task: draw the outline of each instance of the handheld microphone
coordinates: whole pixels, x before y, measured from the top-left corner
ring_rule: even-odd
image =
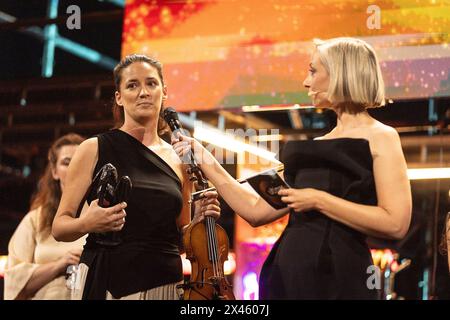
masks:
[[[173,132],[174,132],[177,130],[181,130],[182,126],[179,120],[179,118],[177,113],[172,107],[168,107],[164,109],[163,113],[163,117]]]
[[[183,129],[177,113],[174,108],[170,107],[167,107],[163,112],[163,117],[169,126],[171,130],[174,134],[178,131],[181,131],[182,134],[184,134],[184,130]],[[194,167],[198,167],[198,165],[194,157],[192,150],[182,158],[183,162],[187,163],[192,166]]]

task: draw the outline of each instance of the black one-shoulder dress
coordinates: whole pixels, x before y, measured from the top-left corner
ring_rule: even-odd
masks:
[[[126,222],[123,229],[119,232],[122,240],[121,244],[115,247],[107,247],[97,244],[93,235],[88,236],[80,262],[86,264],[89,268],[83,291],[83,299],[105,299],[108,290],[114,298],[118,298],[164,285],[178,282],[183,279],[181,258],[179,248],[181,234],[176,223],[182,208],[182,184],[176,173],[165,161],[135,138],[121,130],[115,129],[98,135],[98,160],[94,172],[94,176],[104,164],[110,163],[116,167],[119,177],[125,175],[130,177],[133,185],[128,202]],[[89,203],[97,197],[94,191],[87,199]]]

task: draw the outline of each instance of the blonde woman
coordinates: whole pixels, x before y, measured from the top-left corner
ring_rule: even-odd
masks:
[[[5,299],[71,299],[71,292],[66,286],[65,274],[68,266],[78,264],[85,240],[85,236],[74,242],[62,243],[55,240],[51,233],[51,226],[57,210],[65,185],[67,168],[78,146],[84,139],[76,134],[68,134],[56,140],[48,151],[48,164],[39,184],[39,189],[33,199],[30,212],[23,218],[9,242],[8,251],[8,260],[5,272]]]
[[[337,126],[325,135],[309,141],[295,141],[287,143],[281,156],[285,166],[284,178],[292,188],[279,191],[288,208],[275,210],[256,194],[244,188],[231,177],[197,141],[180,135],[173,142],[177,155],[182,156],[192,148],[203,171],[229,205],[254,227],[269,223],[289,213],[289,223],[266,260],[260,275],[260,298],[265,299],[376,299],[378,296],[370,252],[365,240],[367,235],[401,240],[408,230],[411,216],[411,194],[406,165],[399,138],[396,130],[377,121],[368,114],[367,108],[384,106],[384,85],[377,57],[372,47],[364,41],[352,38],[337,38],[325,41],[316,40],[308,75],[303,84],[309,91],[309,95],[316,107],[331,109],[337,114]]]

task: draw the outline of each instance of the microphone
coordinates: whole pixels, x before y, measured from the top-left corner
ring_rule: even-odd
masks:
[[[169,126],[171,130],[174,134],[179,130],[183,134],[184,134],[182,126],[177,113],[174,108],[170,107],[168,107],[164,109],[163,113],[163,117]],[[194,157],[192,150],[182,158],[183,162],[187,163],[193,167],[198,167],[198,165]]]
[[[174,132],[177,130],[181,130],[182,126],[177,113],[172,107],[168,107],[164,109],[163,113],[163,117],[173,132]]]

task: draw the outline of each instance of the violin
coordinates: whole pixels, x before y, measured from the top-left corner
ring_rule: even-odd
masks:
[[[236,300],[232,288],[224,274],[224,262],[228,259],[229,245],[229,239],[224,229],[218,225],[213,217],[206,216],[204,220],[200,222],[190,224],[186,229],[183,235],[183,242],[186,253],[186,258],[191,262],[191,272],[190,279],[181,286],[184,289],[183,300]],[[187,171],[192,182],[196,181],[199,190],[206,190],[209,186],[200,168],[197,164],[191,153],[187,158],[188,167]],[[182,128],[178,119],[178,115],[173,108],[166,108],[164,112],[164,118],[173,132]],[[200,196],[195,199],[191,198],[191,201],[203,198]]]
[[[235,300],[234,294],[232,288],[224,274],[224,262],[228,259],[229,245],[229,239],[224,229],[216,223],[214,218],[210,216],[206,216],[202,222],[189,225],[183,236],[183,241],[186,253],[186,257],[191,263],[191,274],[189,282],[183,284],[184,292],[183,300]],[[192,172],[202,189],[208,189],[208,183],[204,178],[202,173],[199,169]]]

